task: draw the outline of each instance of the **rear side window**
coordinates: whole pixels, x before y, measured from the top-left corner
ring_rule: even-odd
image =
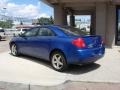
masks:
[[[74,36],[87,35],[87,33],[80,30],[80,29],[72,27],[63,27],[65,26],[59,28],[67,35],[70,36]]]
[[[55,36],[55,33],[49,29],[47,28],[40,28],[38,34],[38,36]]]

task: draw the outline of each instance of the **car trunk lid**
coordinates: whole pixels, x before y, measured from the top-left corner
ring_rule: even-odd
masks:
[[[103,41],[101,37],[102,36],[94,35],[85,35],[87,36],[82,36],[83,39],[85,43],[86,47],[86,48],[90,48],[99,47],[102,45]]]

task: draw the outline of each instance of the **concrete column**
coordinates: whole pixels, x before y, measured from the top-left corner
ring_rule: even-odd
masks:
[[[75,17],[72,13],[70,16],[70,26],[76,27],[75,26]]]
[[[64,10],[63,19],[63,23],[64,25],[68,25],[67,18],[67,12],[68,11]]]
[[[95,35],[96,31],[96,17],[95,12],[92,12],[91,15],[91,20],[90,33],[91,35]]]
[[[108,7],[107,14],[107,25],[106,38],[106,42],[107,46],[112,47],[114,44],[115,46],[115,39],[116,25],[116,6],[114,5],[108,4],[108,5],[107,9]]]
[[[54,5],[54,21],[55,19],[54,24],[59,25],[67,25],[67,14],[63,6],[64,5],[56,4],[58,5]]]
[[[96,33],[97,35],[101,35],[105,40],[106,43],[106,35],[105,37],[106,33],[106,16],[107,12],[106,14],[107,10],[107,6],[106,3],[102,3],[98,2],[100,3],[96,3]]]

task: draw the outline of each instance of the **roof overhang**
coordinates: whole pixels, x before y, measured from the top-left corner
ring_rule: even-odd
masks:
[[[61,3],[92,3],[103,2],[107,2],[120,3],[120,0],[39,0],[49,5]]]
[[[39,0],[46,4],[50,6],[52,6],[51,2],[47,0]]]
[[[120,3],[120,0],[39,0],[41,1],[48,5],[52,7],[54,7],[54,5],[61,4],[62,4],[64,8],[70,8],[74,10],[78,10],[76,11],[81,10],[85,10],[83,9],[87,10],[90,9],[91,10],[95,8],[96,3],[106,3],[104,2],[108,3],[106,2],[110,3],[108,2],[112,3],[110,2],[114,3],[118,3],[116,4]]]
[[[40,0],[43,2],[47,4],[51,4],[64,3],[83,3],[87,2],[85,3],[89,2],[91,3],[94,2],[112,2],[110,1],[114,2],[118,2],[119,1],[120,2],[119,0]]]

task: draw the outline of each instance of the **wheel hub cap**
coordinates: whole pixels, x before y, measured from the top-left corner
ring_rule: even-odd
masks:
[[[61,55],[57,54],[55,54],[52,59],[52,63],[54,67],[54,68],[59,69],[61,69],[63,67],[63,63]]]
[[[16,55],[17,51],[16,49],[16,45],[12,45],[11,51],[13,55]]]

